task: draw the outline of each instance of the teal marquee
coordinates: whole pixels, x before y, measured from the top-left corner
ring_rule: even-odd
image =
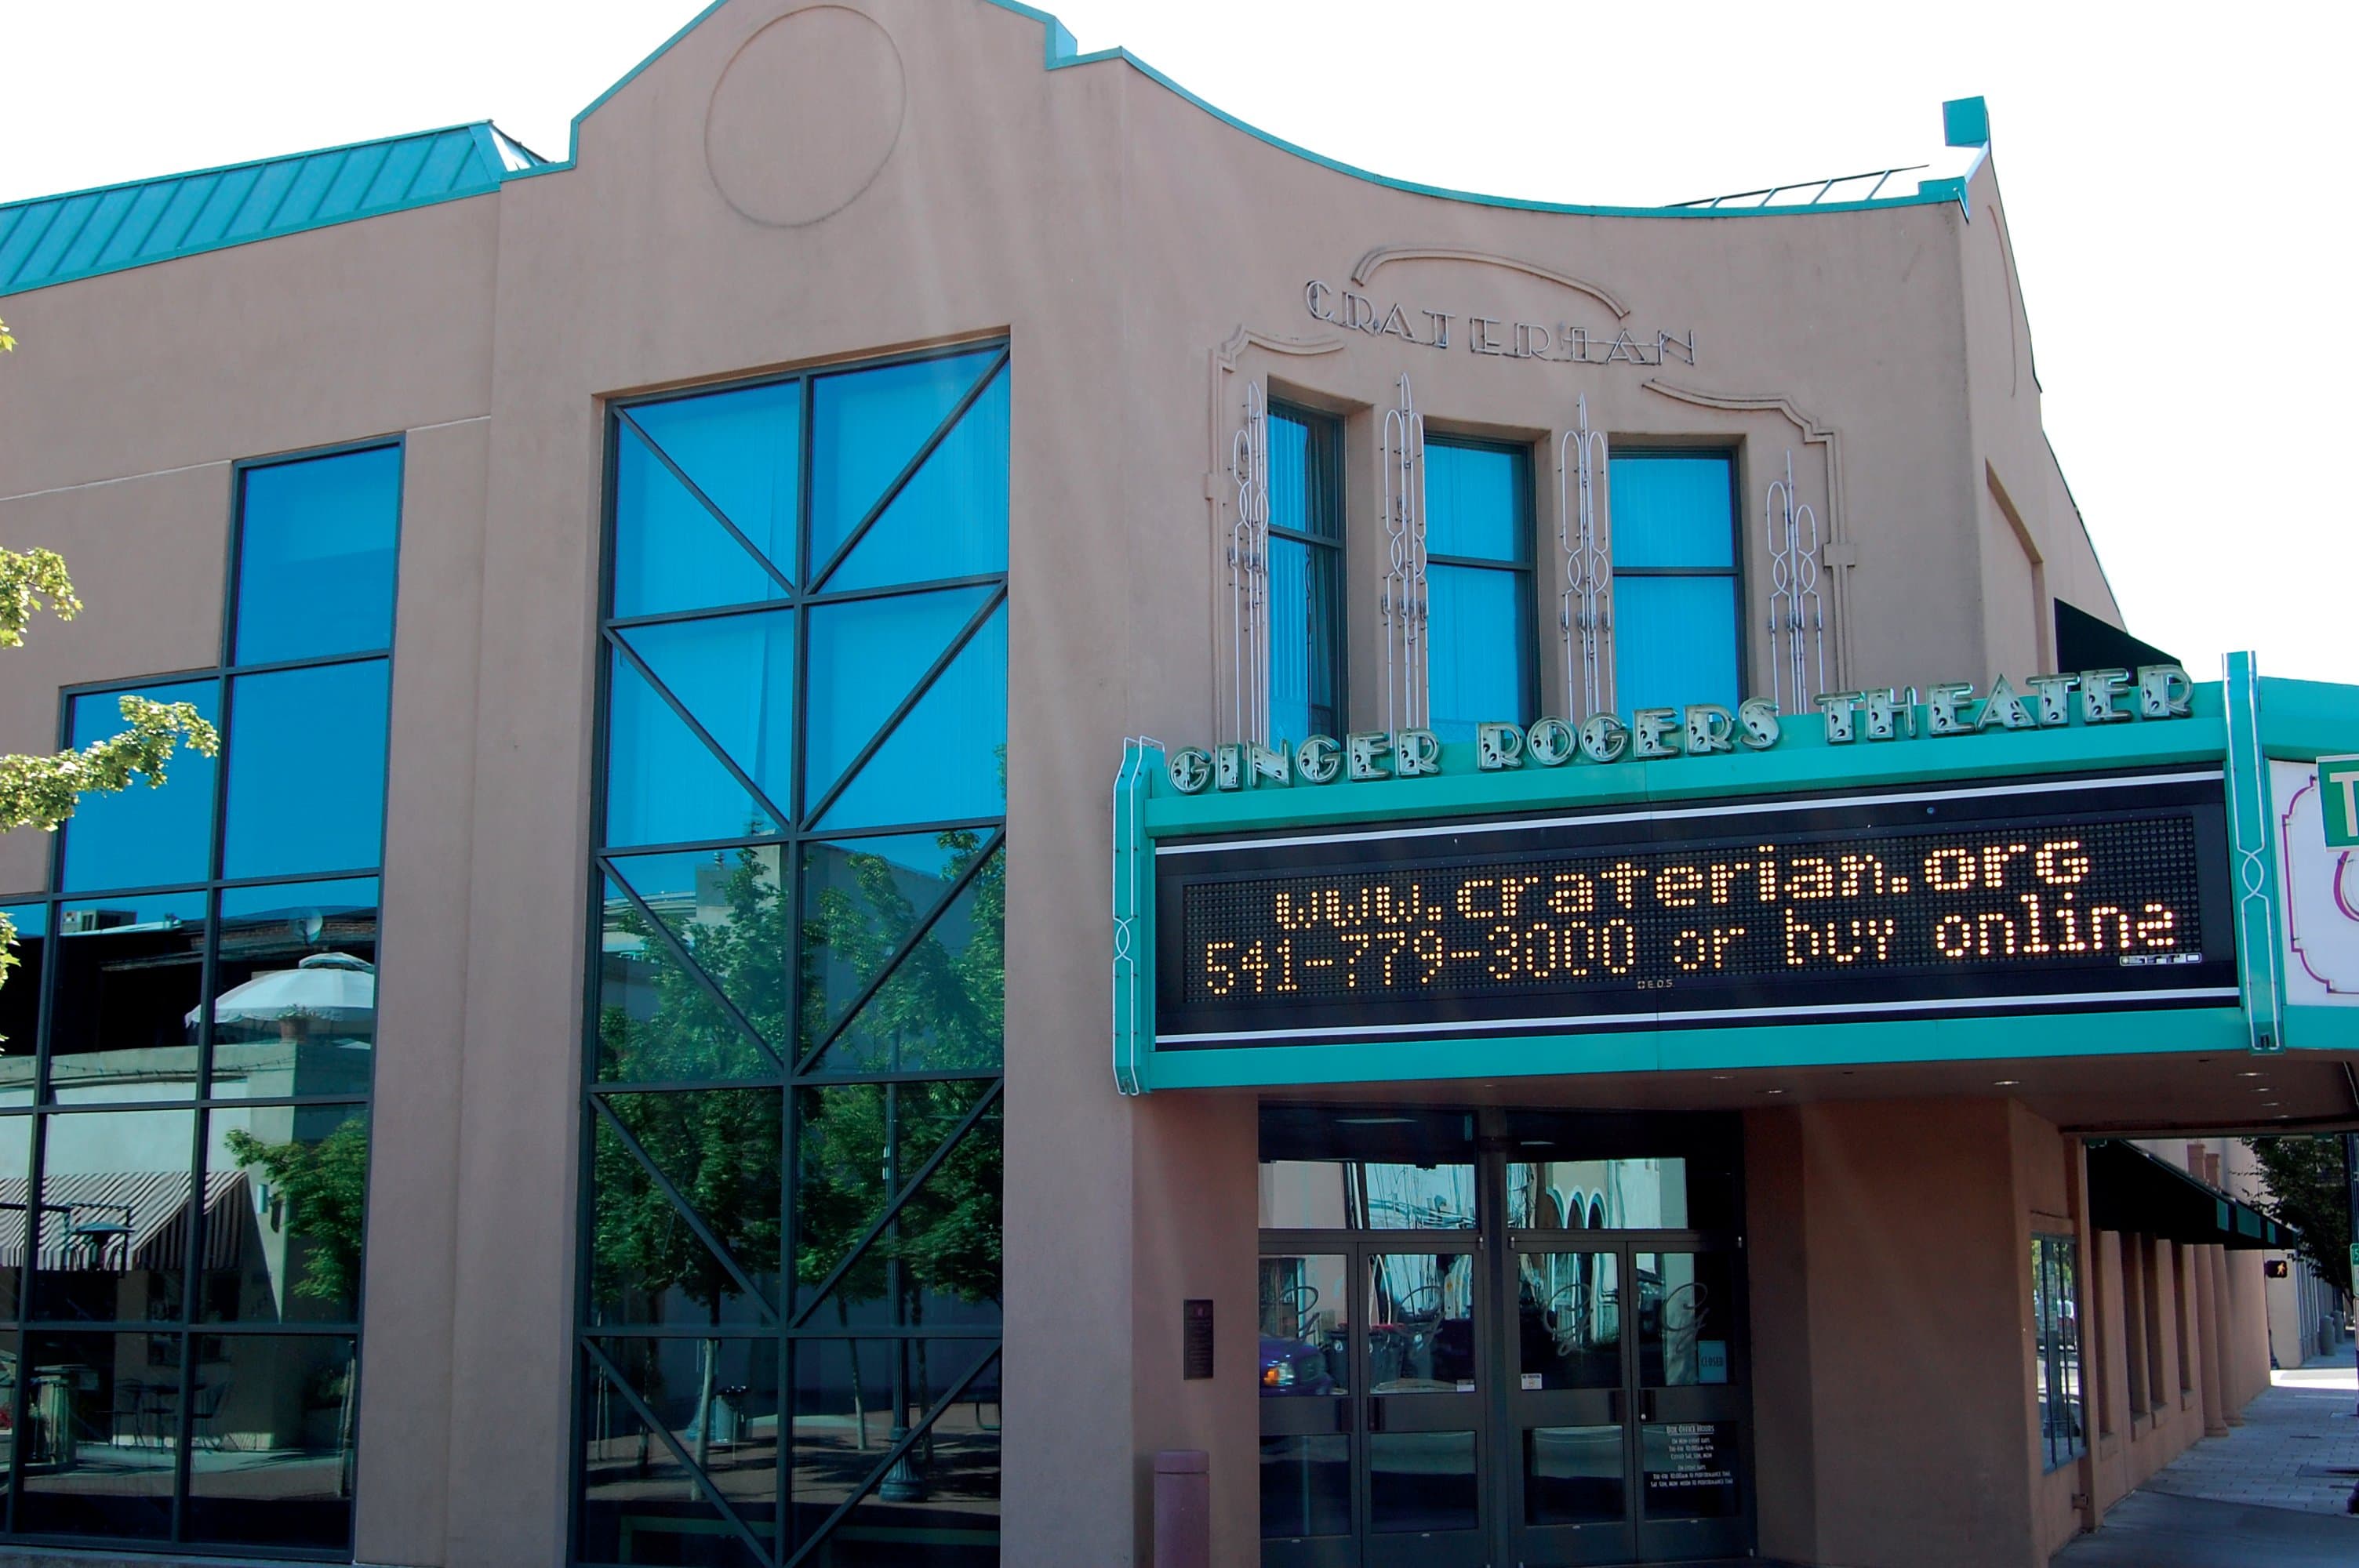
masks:
[[[2359,1050],[2359,976],[2323,957],[2331,941],[2359,948],[2359,918],[2301,787],[2318,759],[2359,751],[2359,687],[2257,676],[2251,654],[2234,654],[2222,681],[2194,686],[2188,717],[2165,723],[2086,723],[2078,710],[2064,727],[1938,734],[1920,708],[1914,740],[1830,745],[1823,715],[1783,716],[1774,746],[1664,759],[1484,771],[1471,742],[1443,746],[1437,769],[1424,776],[1181,792],[1160,742],[1128,742],[1114,786],[1112,1054],[1118,1087],[1127,1095],[1173,1088],[1351,1083],[2189,1053]],[[1735,799],[1826,795],[2052,776],[2219,768],[2225,795],[2240,996],[2233,1002],[2170,1009],[1680,1027],[1644,1020],[1611,1032],[1448,1040],[1332,1037],[1288,1046],[1157,1048],[1155,869],[1157,846],[1172,840],[1439,822],[1516,814],[1682,806]],[[2303,893],[2288,877],[2321,863],[2333,881],[2328,893]],[[2352,935],[2321,929],[2339,912]]]

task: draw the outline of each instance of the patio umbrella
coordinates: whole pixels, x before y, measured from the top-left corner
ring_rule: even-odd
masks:
[[[370,1023],[374,1016],[375,977],[373,965],[354,956],[332,952],[305,957],[295,968],[264,971],[222,994],[213,1003],[215,1022],[263,1022],[296,1016],[306,1017],[332,1033],[342,1026]],[[185,1022],[194,1026],[201,1010],[190,1010]]]

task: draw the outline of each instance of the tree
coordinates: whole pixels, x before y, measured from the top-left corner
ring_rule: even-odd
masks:
[[[329,1303],[353,1303],[358,1300],[368,1156],[368,1126],[364,1118],[354,1116],[316,1142],[269,1143],[239,1128],[226,1133],[226,1146],[242,1169],[258,1168],[288,1202],[290,1235],[308,1243],[299,1276],[291,1287],[291,1294]]]
[[[2277,1223],[2299,1229],[2301,1237],[2294,1249],[2329,1285],[2348,1294],[2353,1291],[2349,1198],[2340,1135],[2247,1138],[2245,1141],[2255,1153],[2271,1195],[2260,1206]]]
[[[72,815],[82,795],[120,792],[140,775],[154,788],[167,783],[167,763],[179,742],[209,758],[218,752],[218,734],[190,703],[163,704],[128,694],[118,701],[126,730],[82,749],[49,755],[0,755],[0,834],[28,827],[52,832]],[[61,557],[48,548],[19,552],[0,548],[0,648],[21,647],[26,628],[45,603],[60,621],[71,621],[82,608]],[[0,985],[16,964],[14,923],[0,913]],[[14,351],[16,341],[0,321],[0,352]]]
[[[833,1021],[829,1010],[903,954],[828,1054],[832,1071],[990,1072],[999,1061],[1004,982],[1004,860],[972,832],[940,835],[946,860],[932,886],[882,855],[853,849],[826,885],[812,887],[799,940],[771,849],[752,847],[715,854],[692,892],[694,915],[666,899],[650,903],[662,930],[629,901],[608,897],[608,985],[599,1001],[599,1078],[611,1083],[708,1084],[710,1087],[605,1094],[600,1101],[761,1289],[774,1289],[782,1267],[778,1089],[732,1087],[730,1080],[774,1076],[777,1069],[707,989],[707,979],[755,1031],[789,1058],[818,1044]],[[857,1081],[800,1087],[791,1289],[812,1291],[833,1276],[895,1192],[973,1108],[988,1082],[973,1078],[890,1084]],[[851,1261],[831,1292],[832,1316],[849,1328],[853,1308],[893,1294],[896,1264],[905,1300],[935,1291],[973,1303],[999,1297],[1000,1157],[995,1121],[953,1149],[895,1227]],[[592,1295],[602,1314],[678,1292],[717,1327],[736,1284],[602,1116],[593,1135]],[[704,1462],[715,1343],[709,1340],[693,1403],[697,1461]],[[910,948],[917,923],[948,886],[965,883],[955,912]],[[805,1002],[799,1028],[788,1026],[788,964],[800,963]],[[864,1406],[856,1353],[850,1353],[856,1415]],[[673,958],[669,934],[705,979]]]

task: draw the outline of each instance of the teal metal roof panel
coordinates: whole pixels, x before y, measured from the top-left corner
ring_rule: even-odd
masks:
[[[485,123],[451,127],[212,169],[0,205],[0,295],[16,294],[108,272],[495,190],[504,176],[541,162]]]

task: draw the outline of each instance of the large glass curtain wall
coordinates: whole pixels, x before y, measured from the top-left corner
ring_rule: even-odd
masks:
[[[1741,697],[1741,618],[1734,455],[1724,450],[1614,451],[1609,460],[1614,583],[1614,693],[1622,711],[1712,701],[1734,708]]]
[[[177,753],[163,784],[87,800],[54,844],[49,894],[5,903],[22,937],[0,995],[0,1438],[9,1538],[300,1555],[349,1556],[375,1000],[378,889],[402,447],[390,443],[240,467],[221,665],[67,694],[60,741],[77,748],[121,730],[124,695],[191,703],[222,730],[220,759]]]
[[[996,1563],[998,1542],[1001,1103],[1009,384],[1006,349],[995,344],[621,406],[613,411],[600,846],[592,873],[578,1354],[576,1560],[598,1564]]]

